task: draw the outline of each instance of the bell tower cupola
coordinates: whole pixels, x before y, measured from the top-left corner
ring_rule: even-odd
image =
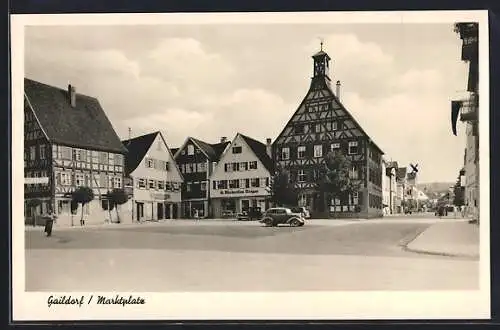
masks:
[[[321,41],[320,46],[320,51],[315,54],[312,56],[314,64],[313,73],[313,79],[317,77],[320,77],[325,78],[329,81],[330,80],[329,75],[329,63],[331,59],[327,53],[323,51],[323,41]]]

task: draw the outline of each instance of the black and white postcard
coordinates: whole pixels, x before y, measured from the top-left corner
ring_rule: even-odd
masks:
[[[12,35],[13,315],[15,320],[81,320],[334,319],[485,319],[490,317],[489,219],[489,81],[487,11],[341,12],[275,13],[12,15]]]

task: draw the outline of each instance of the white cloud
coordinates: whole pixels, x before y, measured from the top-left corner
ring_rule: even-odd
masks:
[[[187,136],[195,136],[209,142],[217,142],[221,136],[233,137],[238,131],[263,141],[268,137],[275,139],[305,96],[312,69],[311,55],[320,49],[317,35],[310,25],[308,34],[293,33],[303,28],[290,29],[291,37],[277,38],[278,34],[288,33],[284,27],[268,26],[269,35],[261,30],[254,35],[250,26],[246,31],[247,37],[241,38],[226,26],[223,34],[229,41],[221,42],[219,33],[186,33],[183,26],[160,31],[156,27],[118,28],[75,28],[69,31],[54,28],[33,33],[26,46],[26,70],[28,77],[63,88],[68,81],[77,86],[78,91],[98,98],[120,136],[124,139],[130,126],[134,135],[161,130],[172,147],[179,146]],[[464,144],[451,134],[449,114],[450,101],[458,90],[464,89],[466,69],[459,59],[459,51],[447,63],[458,63],[445,66],[426,61],[424,66],[415,66],[411,58],[428,56],[425,49],[438,49],[442,44],[432,44],[422,48],[419,44],[405,43],[405,47],[412,47],[411,56],[404,58],[375,42],[354,33],[329,33],[325,38],[324,48],[333,59],[331,78],[342,82],[342,101],[359,122],[389,156],[402,162],[419,162],[426,180],[455,177],[463,152]],[[383,41],[397,47],[399,41],[394,38]],[[446,54],[454,54],[455,42],[448,42],[452,50],[447,49]],[[450,30],[450,39],[457,37]]]
[[[188,92],[203,92],[203,89],[214,89],[224,87],[227,83],[234,71],[228,61],[217,54],[208,52],[204,50],[202,44],[197,40],[190,38],[169,38],[161,41],[155,49],[151,50],[141,62],[141,67],[146,73],[157,75],[168,81],[175,81],[176,85]]]
[[[365,129],[375,142],[386,154],[385,158],[399,161],[404,166],[413,163],[420,163],[420,176],[425,181],[434,178],[442,178],[446,181],[451,179],[456,175],[455,171],[450,173],[450,169],[458,169],[463,159],[464,146],[462,137],[453,136],[451,132],[450,103],[446,98],[427,96],[416,98],[410,93],[396,95],[382,99],[367,101],[352,93],[346,93],[343,103],[355,118]]]

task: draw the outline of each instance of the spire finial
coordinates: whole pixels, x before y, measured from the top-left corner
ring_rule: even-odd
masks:
[[[319,38],[320,40],[320,50],[323,51],[324,38],[323,40],[323,38]]]

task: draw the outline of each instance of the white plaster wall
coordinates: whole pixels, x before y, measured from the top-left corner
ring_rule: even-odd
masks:
[[[176,182],[181,184],[183,180],[172,154],[161,134],[157,134],[156,139],[149,149],[144,158],[137,167],[131,174],[134,186],[133,191],[134,200],[139,201],[153,201],[154,199],[151,193],[166,193],[169,197],[166,202],[181,202],[181,192],[161,191],[157,189],[152,190],[148,188],[146,189],[137,189],[136,182],[138,178],[160,180],[171,182]],[[146,157],[169,162],[169,171],[146,167]],[[158,149],[158,145],[161,145],[161,149]]]
[[[263,196],[268,195],[267,190],[261,184],[261,187],[251,187],[246,189],[254,192],[248,194],[246,193],[226,195],[222,194],[220,189],[213,189],[213,181],[241,179],[262,178],[270,178],[270,174],[242,137],[238,134],[233,140],[231,144],[222,156],[210,178],[210,194],[212,198],[231,197],[242,197]],[[224,171],[224,163],[243,162],[250,162],[252,161],[257,161],[257,169],[247,170],[248,171],[228,172]],[[235,146],[241,146],[243,151],[239,154],[233,154],[231,149]]]

